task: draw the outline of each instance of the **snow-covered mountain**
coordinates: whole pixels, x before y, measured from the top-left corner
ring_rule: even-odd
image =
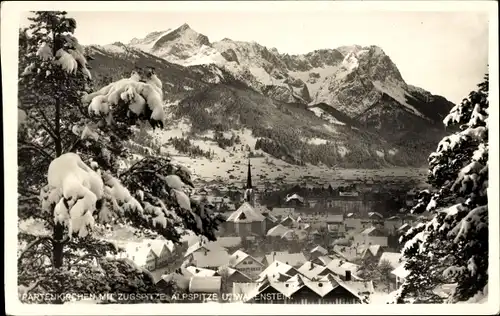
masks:
[[[235,165],[251,152],[263,161],[263,175],[270,169],[302,168],[305,175],[318,166],[318,174],[327,175],[325,167],[365,168],[413,166],[420,167],[426,164],[428,156],[444,133],[440,121],[451,105],[446,99],[405,83],[396,67],[380,48],[353,46],[315,51],[304,55],[288,55],[255,43],[233,41],[228,39],[211,44],[205,36],[184,25],[170,30],[151,33],[143,39],[133,39],[130,44],[115,43],[108,45],[86,47],[94,58],[91,64],[96,87],[129,75],[134,67],[153,66],[162,82],[169,120],[164,131],[155,133],[156,140],[167,152],[190,156],[184,164],[200,163],[192,168],[202,170],[221,171],[222,176],[229,176]],[[286,177],[302,173],[295,170]],[[150,144],[138,144],[143,147]]]
[[[340,47],[336,49],[323,49],[300,55],[290,55],[278,52],[275,48],[267,48],[255,42],[245,42],[226,39],[211,43],[207,37],[193,30],[186,23],[179,27],[165,32],[155,32],[148,35],[143,40],[133,39],[129,45],[153,54],[170,62],[185,66],[205,64],[213,64],[230,72],[235,78],[244,82],[257,91],[280,101],[301,103],[313,105],[320,103],[325,103],[353,118],[359,118],[373,124],[373,113],[366,115],[368,111],[390,99],[406,112],[434,122],[440,121],[451,107],[451,103],[440,97],[435,98],[432,94],[422,89],[410,86],[405,82],[396,66],[380,47],[374,46],[363,47],[358,45]],[[373,126],[382,128],[381,121]]]

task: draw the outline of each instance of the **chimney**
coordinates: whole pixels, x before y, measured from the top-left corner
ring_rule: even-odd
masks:
[[[273,261],[275,261],[276,253],[276,252],[277,251],[273,252]]]
[[[350,270],[346,270],[345,273],[345,281],[351,281],[351,272]]]
[[[310,269],[308,270],[313,270],[314,269],[314,265],[313,262],[310,262]]]

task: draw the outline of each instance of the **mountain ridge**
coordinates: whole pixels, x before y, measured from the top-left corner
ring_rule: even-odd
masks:
[[[292,55],[278,53],[277,49],[269,49],[255,42],[237,42],[227,39],[217,42],[222,53],[206,43],[206,39],[186,26],[180,28],[149,33],[144,39],[134,39],[128,44],[95,45],[87,47],[95,59],[91,64],[99,86],[127,76],[134,67],[153,66],[162,82],[169,119],[166,131],[153,133],[165,152],[191,156],[190,161],[203,161],[202,165],[212,165],[212,171],[228,164],[226,173],[233,169],[229,165],[250,155],[266,161],[264,169],[273,165],[302,165],[300,172],[309,173],[313,165],[343,168],[423,167],[426,163],[428,154],[433,150],[443,131],[440,122],[447,112],[446,99],[419,88],[406,84],[395,66],[379,47],[346,46],[335,49],[317,50],[307,54],[307,61]],[[310,86],[316,84],[319,91],[325,92],[315,103],[309,95]],[[314,69],[309,72],[288,70]],[[243,139],[238,144],[233,141],[239,138]]]

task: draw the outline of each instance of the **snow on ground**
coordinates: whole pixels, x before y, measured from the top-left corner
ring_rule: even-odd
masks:
[[[396,149],[391,149],[388,151],[389,155],[393,156],[399,151]]]
[[[207,64],[213,64],[222,65],[226,63],[226,59],[222,56],[220,52],[208,46],[203,45],[194,55],[187,59],[182,62],[185,66],[191,66]]]
[[[326,77],[338,71],[339,66],[327,66],[323,67],[312,68],[311,70],[301,72],[289,71],[289,75],[294,78],[299,79],[306,83],[308,89],[311,96],[314,97],[321,86]],[[315,73],[319,75],[319,78],[311,79],[310,76],[311,73]]]
[[[377,156],[381,158],[385,157],[385,155],[384,151],[378,150],[376,150],[376,152]]]
[[[318,138],[311,138],[309,139],[302,139],[302,141],[308,143],[306,144],[317,145],[327,144],[328,141],[324,139]]]
[[[376,292],[371,295],[370,296],[370,303],[368,304],[387,304],[388,301],[391,297],[391,295],[387,293],[381,292]]]
[[[163,154],[171,156],[174,162],[182,164],[192,171],[194,180],[210,181],[215,180],[235,183],[245,181],[247,167],[248,151],[244,148],[248,145],[253,152],[261,157],[255,157],[251,159],[253,173],[260,181],[273,180],[277,178],[283,178],[285,182],[294,182],[307,175],[326,181],[337,180],[351,180],[367,178],[386,178],[409,177],[424,178],[427,170],[415,168],[383,169],[366,170],[362,169],[336,169],[319,166],[308,165],[303,167],[289,164],[266,153],[261,150],[254,150],[257,139],[249,129],[245,129],[222,133],[229,139],[233,134],[241,139],[240,144],[224,149],[220,148],[216,142],[209,140],[214,138],[214,131],[210,130],[196,136],[188,135],[191,130],[191,124],[188,120],[184,119],[172,123],[164,130],[152,132],[153,136],[163,145],[162,150]],[[192,144],[204,150],[213,152],[215,156],[212,160],[200,157],[190,157],[175,150],[172,145],[167,145],[169,137],[189,137]],[[349,151],[345,146],[340,145],[337,150],[340,155],[345,156]],[[309,143],[316,144],[325,143],[325,139],[308,139]],[[333,129],[332,125],[325,123],[325,128]],[[141,159],[141,155],[135,155],[135,159]]]
[[[344,125],[346,124],[342,122],[337,119],[333,116],[326,112],[322,109],[317,107],[309,107],[308,110],[312,111],[316,116],[324,119],[333,124]]]
[[[276,83],[272,82],[275,80],[270,76],[270,74],[266,72],[264,68],[260,67],[250,67],[248,68],[252,75],[261,83],[265,85],[272,85]]]

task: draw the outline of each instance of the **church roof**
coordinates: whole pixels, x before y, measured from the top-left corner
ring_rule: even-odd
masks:
[[[239,208],[228,217],[226,221],[230,222],[241,223],[259,222],[264,220],[265,218],[260,211],[257,210],[248,203],[249,202],[244,202]]]

